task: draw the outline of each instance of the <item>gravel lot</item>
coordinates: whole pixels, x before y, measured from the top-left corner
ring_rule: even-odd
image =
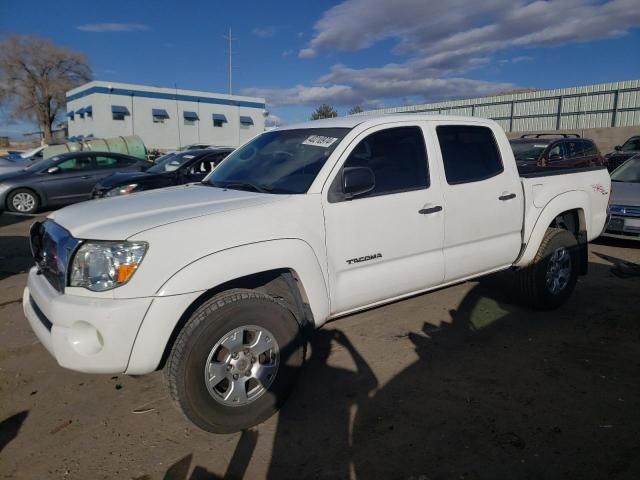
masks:
[[[640,263],[640,242],[603,238],[590,246],[590,275],[581,278],[570,302],[558,311],[542,314],[521,308],[512,299],[512,276],[508,273],[466,283],[332,322],[315,334],[301,382],[281,413],[253,430],[233,435],[211,435],[194,428],[175,410],[165,392],[162,372],[142,377],[91,375],[62,370],[40,345],[23,316],[19,299],[31,264],[26,235],[33,218],[4,214],[0,218],[0,478],[131,479],[301,478],[508,479],[522,478],[639,479],[640,471],[640,277],[620,278],[612,272],[612,265],[621,261]]]

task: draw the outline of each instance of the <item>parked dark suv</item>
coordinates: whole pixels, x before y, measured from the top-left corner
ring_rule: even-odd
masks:
[[[607,161],[607,166],[609,171],[613,171],[627,160],[640,152],[640,135],[638,136],[633,136],[626,140],[623,145],[617,145],[614,152],[609,153],[604,157]]]
[[[526,134],[517,139],[510,140],[519,171],[531,171],[538,167],[555,167],[574,168],[596,166],[601,166],[605,164],[604,158],[592,140],[581,138],[576,134],[557,133],[559,134]]]
[[[95,185],[91,197],[98,198],[126,195],[142,191],[202,181],[233,149],[218,147],[219,148],[195,149],[171,153],[157,159],[155,165],[143,172],[116,173],[103,179]]]

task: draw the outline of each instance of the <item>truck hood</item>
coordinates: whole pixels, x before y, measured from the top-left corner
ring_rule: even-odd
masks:
[[[55,212],[49,217],[66,229],[76,238],[100,240],[123,240],[143,231],[164,225],[202,216],[262,205],[283,199],[285,196],[216,188],[201,184],[188,184],[159,190],[154,190],[118,197],[99,199],[70,206]]]
[[[613,181],[611,185],[610,205],[640,206],[640,183],[626,182]]]

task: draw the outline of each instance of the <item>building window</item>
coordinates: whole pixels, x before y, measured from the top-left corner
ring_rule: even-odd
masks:
[[[80,108],[75,112],[79,117],[84,119],[85,108]]]
[[[84,112],[87,117],[88,118],[92,118],[92,106],[88,106],[84,108]]]
[[[152,115],[154,124],[155,123],[164,123],[166,119],[170,118],[166,110],[162,109],[152,109]]]
[[[199,120],[199,118],[196,112],[188,111],[184,111],[183,114],[184,121],[184,125],[195,125],[195,122]]]
[[[213,120],[213,123],[214,127],[223,127],[224,123],[227,123],[226,115],[222,114],[218,114],[214,113],[212,116]]]
[[[128,108],[126,106],[122,106],[112,105],[111,110],[112,108],[112,116],[113,120],[125,120],[126,116],[130,115]]]
[[[74,111],[71,111],[66,113],[66,117],[70,120],[68,121],[74,121],[74,117],[75,113]]]
[[[247,116],[240,116],[240,127],[244,129],[247,129],[254,125],[253,119],[251,117]]]

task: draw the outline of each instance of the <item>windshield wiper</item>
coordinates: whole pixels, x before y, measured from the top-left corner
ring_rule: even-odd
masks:
[[[229,182],[224,184],[211,183],[212,186],[220,188],[229,189],[245,190],[252,191],[260,193],[269,193],[273,190],[271,187],[258,185],[248,182]]]

